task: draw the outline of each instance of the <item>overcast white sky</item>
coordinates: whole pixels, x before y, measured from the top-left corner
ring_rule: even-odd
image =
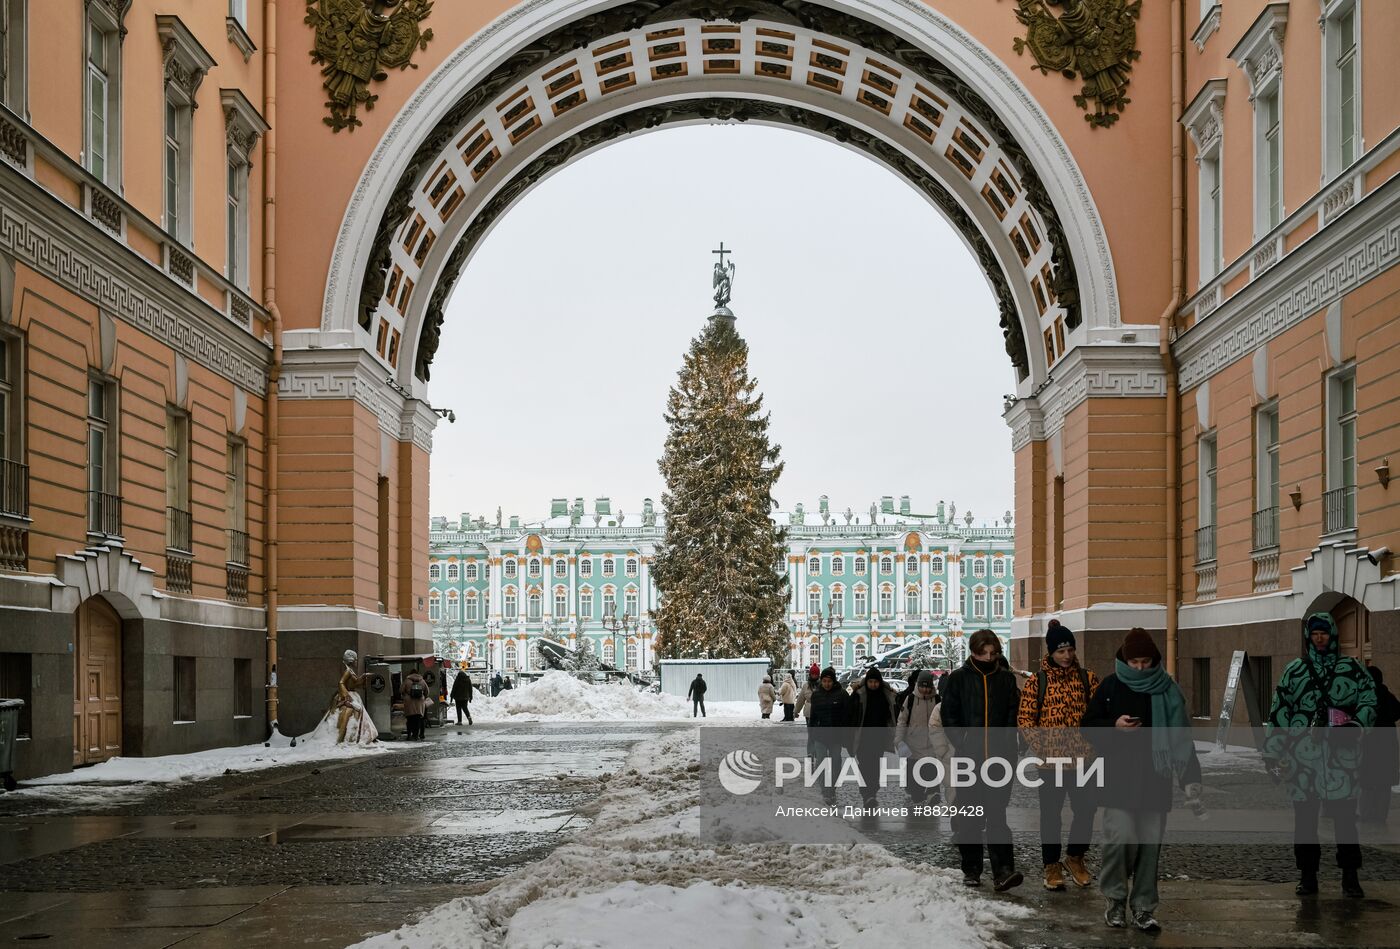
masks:
[[[775,494],[785,511],[801,500],[814,513],[819,495],[829,494],[833,511],[864,511],[882,495],[911,494],[915,511],[931,511],[941,498],[983,522],[1013,507],[1010,432],[1000,417],[1002,393],[1014,391],[1014,373],[1003,348],[993,297],[971,254],[945,220],[905,182],[863,155],[795,131],[731,125],[667,129],[621,141],[575,162],[536,188],[498,222],[465,270],[450,303],[428,393],[434,405],[456,410],[456,425],[440,423],[433,443],[431,513],[519,514],[527,521],[547,516],[551,497],[612,497],[614,511],[639,512],[644,496],[660,502],[663,488],[657,465],[666,433],[661,411],[684,352],[712,309],[712,251],[723,239],[737,265],[732,302],[786,467]]]

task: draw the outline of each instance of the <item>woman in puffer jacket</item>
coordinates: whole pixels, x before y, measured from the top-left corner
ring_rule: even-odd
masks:
[[[902,704],[895,733],[895,745],[897,750],[908,757],[907,790],[912,801],[919,804],[926,799],[929,788],[915,779],[917,774],[929,779],[935,774],[931,764],[918,767],[920,759],[944,759],[952,750],[940,725],[934,726],[937,702],[934,690],[934,676],[930,670],[919,671],[912,690],[913,697]]]
[[[769,719],[776,699],[776,692],[772,684],[771,677],[765,676],[762,683],[758,688],[758,697],[762,719]]]

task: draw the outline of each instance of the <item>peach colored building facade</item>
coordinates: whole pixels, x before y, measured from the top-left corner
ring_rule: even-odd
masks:
[[[702,4],[485,0],[432,6],[408,69],[368,81],[348,129],[332,128],[324,80],[342,94],[378,70],[312,62],[320,5],[288,0],[60,0],[4,0],[4,109],[0,110],[0,318],[10,362],[0,546],[0,692],[25,690],[32,703],[19,767],[34,774],[109,755],[183,750],[258,737],[272,716],[294,733],[315,723],[344,649],[389,653],[426,648],[431,365],[447,295],[483,233],[535,182],[590,149],[667,124],[743,121],[797,128],[859,149],[905,178],[961,231],[994,288],[1014,376],[1004,415],[1012,431],[1017,493],[1013,659],[1026,662],[1052,614],[1078,631],[1088,661],[1102,667],[1129,625],[1159,633],[1197,712],[1217,702],[1232,649],[1279,661],[1294,651],[1298,621],[1312,607],[1338,606],[1359,653],[1400,659],[1400,611],[1389,550],[1400,527],[1382,463],[1400,448],[1392,371],[1400,245],[1400,82],[1366,38],[1400,34],[1400,8],[1375,0],[1142,4],[1123,110],[1108,124],[1075,82],[1015,51],[1018,3],[963,0]],[[377,36],[379,4],[351,27]]]

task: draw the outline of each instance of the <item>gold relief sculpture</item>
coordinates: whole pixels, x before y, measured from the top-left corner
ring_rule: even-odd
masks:
[[[1080,93],[1074,96],[1075,103],[1086,111],[1085,120],[1095,127],[1108,127],[1115,123],[1130,100],[1126,95],[1132,63],[1142,55],[1136,47],[1136,22],[1140,14],[1141,0],[1018,0],[1017,18],[1026,28],[1026,36],[1014,39],[1013,46],[1018,55],[1029,49],[1036,62],[1034,68],[1046,73],[1059,72],[1067,78],[1084,80]],[[1050,10],[1053,6],[1063,10],[1057,18]]]
[[[431,29],[421,30],[420,23],[431,11],[434,0],[308,0],[305,21],[317,33],[311,56],[313,62],[322,66],[323,83],[329,98],[325,103],[331,114],[322,120],[335,131],[362,125],[355,112],[362,103],[367,110],[373,108],[378,96],[369,92],[370,82],[386,80],[388,69],[418,68],[411,60],[414,53],[425,48],[434,35]]]

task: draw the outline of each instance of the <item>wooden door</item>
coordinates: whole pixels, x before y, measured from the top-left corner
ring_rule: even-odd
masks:
[[[121,623],[114,611],[100,598],[91,598],[79,608],[77,638],[74,663],[74,765],[101,762],[121,754]]]

